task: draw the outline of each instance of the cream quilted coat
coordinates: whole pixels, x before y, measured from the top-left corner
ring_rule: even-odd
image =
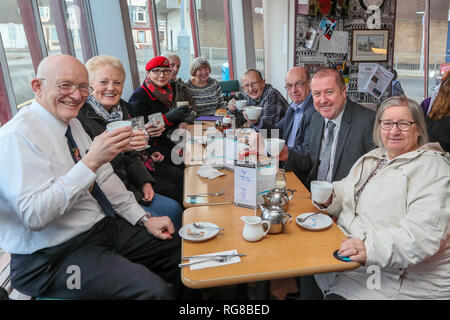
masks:
[[[385,155],[385,150],[380,148],[367,153],[357,161],[346,178],[333,184],[335,195],[332,204],[325,210],[338,218],[337,224],[348,237],[357,237],[364,240],[367,252],[367,263],[358,269],[346,272],[316,275],[316,280],[324,293],[336,293],[348,299],[450,299],[450,164],[450,155],[444,153],[438,143],[429,143],[416,150],[399,156],[391,161],[375,175],[362,192],[358,203],[355,208],[354,194],[364,183]]]

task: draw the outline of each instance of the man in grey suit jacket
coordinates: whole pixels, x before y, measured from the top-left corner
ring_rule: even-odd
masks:
[[[263,136],[274,137],[273,129],[280,130],[276,132],[281,139],[285,140],[288,149],[298,153],[306,153],[310,151],[309,145],[310,135],[309,127],[311,118],[315,111],[312,97],[310,91],[310,77],[308,71],[302,67],[294,67],[287,72],[285,83],[285,87],[292,101],[283,118],[278,123],[274,125],[262,119],[254,121],[248,120],[252,123],[252,127],[257,131],[267,128],[268,132],[261,131]]]
[[[311,180],[318,180],[335,181],[346,177],[350,169],[359,157],[376,147],[372,140],[372,132],[375,116],[375,112],[347,99],[345,83],[340,73],[333,69],[323,69],[316,72],[311,82],[311,90],[315,108],[318,113],[312,114],[310,126],[310,153],[297,153],[285,148],[280,155],[280,160],[287,161],[286,170],[293,170],[299,177],[303,177],[307,172],[309,177],[302,182],[308,187]]]

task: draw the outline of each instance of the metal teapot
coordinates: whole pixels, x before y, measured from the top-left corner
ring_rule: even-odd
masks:
[[[283,188],[274,188],[262,196],[267,206],[275,206],[284,207],[292,198],[296,190],[287,189]]]
[[[292,216],[284,211],[283,207],[277,206],[269,206],[267,207],[263,205],[258,205],[261,210],[261,220],[270,222],[270,227],[268,233],[274,234],[282,232],[292,221]]]

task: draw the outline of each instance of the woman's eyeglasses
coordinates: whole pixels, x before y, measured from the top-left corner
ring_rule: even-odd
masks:
[[[171,73],[170,69],[151,69],[153,70],[149,70],[156,75],[160,75],[162,73],[165,75],[169,75]]]
[[[382,129],[387,130],[387,131],[392,129],[395,124],[399,130],[402,131],[406,131],[410,130],[411,126],[416,122],[412,121],[402,121],[394,122],[390,120],[379,120],[379,122],[381,126]]]

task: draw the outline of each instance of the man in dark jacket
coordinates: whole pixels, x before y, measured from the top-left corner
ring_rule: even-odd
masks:
[[[341,74],[333,69],[322,69],[315,74],[311,82],[311,90],[315,108],[317,112],[311,117],[310,132],[310,153],[296,153],[285,148],[280,155],[280,160],[287,161],[286,169],[295,171],[297,175],[308,173],[308,179],[302,182],[308,187],[311,180],[324,180],[329,182],[344,179],[357,159],[375,147],[371,137],[375,118],[375,112],[347,99],[345,84]]]
[[[294,67],[287,72],[285,82],[285,86],[292,101],[288,108],[284,117],[279,122],[274,125],[261,118],[257,121],[253,121],[253,127],[257,132],[261,129],[268,129],[268,136],[272,136],[273,130],[279,129],[279,137],[287,142],[286,144],[289,149],[298,153],[305,153],[309,152],[310,129],[309,131],[311,116],[316,113],[312,97],[310,93],[310,78],[309,73],[304,67]]]

